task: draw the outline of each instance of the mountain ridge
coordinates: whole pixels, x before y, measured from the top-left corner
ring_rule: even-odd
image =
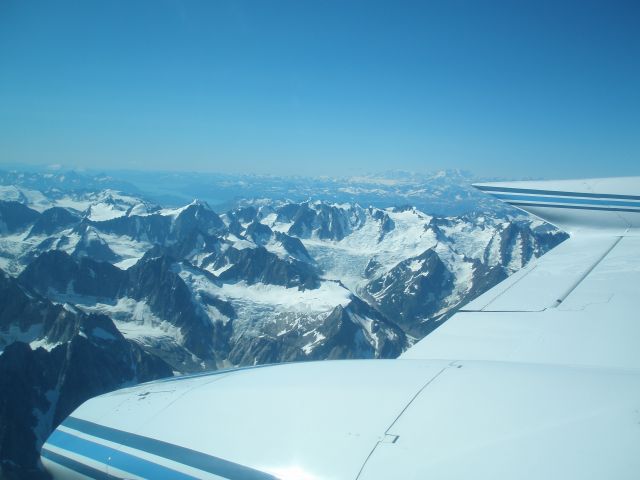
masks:
[[[205,201],[193,201],[176,208],[163,208],[133,194],[107,190],[77,190],[79,178],[72,178],[73,190],[37,191],[14,186],[0,189],[0,255],[0,285],[0,381],[9,386],[0,395],[0,418],[8,427],[0,433],[0,464],[5,475],[38,477],[37,448],[50,429],[85,398],[126,385],[163,376],[244,365],[343,358],[394,358],[448,319],[459,307],[567,238],[565,233],[530,217],[481,205],[461,215],[438,216],[405,203],[385,207],[305,198],[297,203],[280,199],[246,201],[219,214]],[[412,184],[389,180],[385,188]],[[377,188],[379,179],[358,179]],[[12,448],[11,437],[22,449]],[[109,375],[95,375],[106,368]]]

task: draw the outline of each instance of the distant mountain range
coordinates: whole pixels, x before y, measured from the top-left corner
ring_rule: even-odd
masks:
[[[241,177],[227,181],[229,191],[212,189],[211,196],[236,194],[232,208],[217,214],[207,202],[196,200],[176,208],[158,205],[143,189],[107,176],[88,178],[74,174],[0,173],[0,354],[0,426],[0,458],[5,471],[38,473],[36,450],[52,428],[83,400],[123,385],[168,375],[235,366],[277,362],[346,358],[393,358],[449,318],[459,307],[565,239],[567,235],[548,225],[494,204],[470,188],[462,173],[416,177],[360,178],[349,185],[325,179],[311,185],[290,180]],[[417,204],[452,210],[448,215],[433,215],[407,203],[412,198]]]
[[[0,171],[0,185],[17,187],[44,192],[51,197],[70,192],[97,192],[109,189],[134,195],[168,207],[177,207],[189,203],[195,198],[205,201],[220,212],[248,203],[280,201],[292,203],[320,200],[329,203],[357,203],[361,205],[382,208],[405,205],[413,206],[426,213],[442,216],[457,215],[480,210],[495,210],[502,213],[515,212],[504,205],[472,188],[470,183],[495,179],[479,178],[467,172],[458,170],[448,170],[431,173],[393,171],[347,177],[283,177],[264,175],[239,175],[212,173],[121,171],[97,174],[88,172],[62,171],[29,171]]]

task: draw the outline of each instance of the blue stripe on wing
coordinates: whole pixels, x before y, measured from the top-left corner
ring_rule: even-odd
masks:
[[[144,478],[169,478],[177,480],[198,480],[196,477],[136,456],[71,434],[57,429],[47,440],[47,444],[99,462],[119,470]]]
[[[544,196],[520,195],[497,193],[489,192],[498,199],[510,201],[538,203],[543,204],[551,203],[554,204],[562,204],[588,206],[619,207],[634,207],[640,209],[640,201],[630,201],[610,200],[596,199],[576,198],[553,196]]]
[[[154,455],[222,477],[232,480],[278,480],[273,475],[217,457],[177,445],[105,426],[74,417],[69,417],[61,424],[66,428]],[[56,430],[47,441],[48,444],[56,446],[119,469],[147,478],[179,478],[190,479],[195,478],[179,472],[174,473],[184,476],[173,475],[173,470],[157,465],[170,471],[164,474],[158,473],[147,475],[138,472],[149,470],[154,463],[127,453],[120,452],[68,433]],[[133,463],[137,461],[143,463],[139,465]],[[119,455],[112,454],[112,450]],[[136,472],[130,469],[137,468]]]

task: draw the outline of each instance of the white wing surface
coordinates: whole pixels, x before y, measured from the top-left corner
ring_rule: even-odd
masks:
[[[482,190],[552,222],[571,233],[570,239],[472,302],[397,360],[331,361],[240,369],[155,382],[97,397],[80,406],[48,439],[42,450],[43,464],[57,478],[363,479],[634,479],[640,477],[640,234],[640,178],[550,182],[526,182],[478,185]]]
[[[572,234],[570,238],[550,252],[461,309],[455,316],[404,354],[402,358],[446,358],[628,368],[640,368],[638,341],[640,337],[640,196],[629,195],[628,191],[640,191],[640,178],[558,182],[523,182],[477,185],[481,189],[516,206],[553,221]],[[598,185],[607,187],[606,193],[595,193]]]

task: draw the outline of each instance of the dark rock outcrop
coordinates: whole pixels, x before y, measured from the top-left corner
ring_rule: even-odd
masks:
[[[316,359],[378,358],[394,358],[401,354],[407,345],[407,339],[402,329],[385,318],[378,312],[359,298],[353,297],[350,303],[345,307],[341,305],[336,306],[332,313],[324,321],[317,331],[325,338],[315,345],[309,358]]]
[[[159,358],[149,354],[135,343],[125,339],[109,318],[103,315],[87,315],[71,306],[55,305],[2,273],[0,277],[0,334],[4,351],[0,354],[0,471],[2,478],[45,478],[38,466],[39,449],[50,432],[79,405],[89,398],[124,386],[173,375],[171,367]],[[19,336],[27,342],[38,340],[50,346],[50,352],[40,347],[33,351],[28,344],[11,338],[16,335],[16,329]]]
[[[66,208],[58,207],[53,207],[44,211],[34,223],[29,233],[30,236],[41,235],[51,235],[78,224],[81,220],[81,215]]]
[[[116,297],[127,276],[125,272],[107,262],[97,261],[85,256],[75,259],[61,250],[51,250],[45,252],[35,259],[19,276],[20,281],[44,295],[48,295],[51,290],[63,294],[75,294],[104,299],[111,299]]]
[[[289,261],[282,259],[275,254],[262,247],[238,250],[231,248],[227,251],[227,260],[233,265],[219,275],[220,280],[227,282],[245,281],[249,284],[261,283],[291,287],[297,287],[301,289],[311,289],[319,287],[319,278],[315,268],[307,263],[295,260]]]
[[[443,307],[443,301],[452,293],[455,278],[434,250],[430,249],[416,257],[412,257],[401,262],[388,272],[366,285],[366,293],[372,296],[382,312],[401,326],[403,330],[412,335],[421,338],[430,329],[423,323]]]
[[[23,231],[33,224],[41,215],[40,213],[16,201],[0,201],[0,234],[10,234]]]

